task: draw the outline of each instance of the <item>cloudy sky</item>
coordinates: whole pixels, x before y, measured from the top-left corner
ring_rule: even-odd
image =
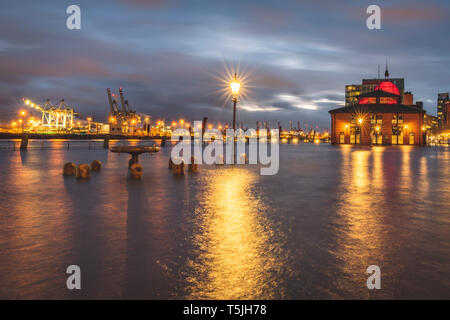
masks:
[[[231,103],[223,94],[224,84],[221,80],[229,69],[236,69],[246,77],[246,94],[239,103],[238,120],[253,125],[255,120],[281,120],[285,126],[291,120],[322,127],[329,127],[329,110],[343,105],[345,84],[358,83],[364,78],[376,77],[379,63],[382,69],[388,56],[391,77],[405,77],[405,89],[413,91],[415,100],[423,100],[428,113],[436,115],[436,93],[450,91],[450,5],[448,1],[347,1],[253,0],[229,1],[165,0],[28,1],[17,0],[4,3],[0,15],[0,120],[4,122],[15,118],[23,106],[21,98],[28,97],[38,103],[48,98],[55,102],[62,98],[85,117],[92,115],[99,120],[107,119],[108,106],[105,88],[123,88],[131,107],[155,118],[200,120],[204,115],[213,120],[230,121],[232,114]],[[67,30],[66,25],[66,7],[74,3],[81,7],[82,30]],[[366,7],[375,3],[382,8],[381,30],[368,30],[366,26]]]

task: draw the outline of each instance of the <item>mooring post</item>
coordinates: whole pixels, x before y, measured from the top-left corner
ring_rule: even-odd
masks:
[[[28,144],[28,138],[25,134],[24,136],[23,134],[20,146],[20,150],[27,150]]]
[[[103,148],[104,148],[108,149],[109,147],[109,138],[108,137],[104,139]]]

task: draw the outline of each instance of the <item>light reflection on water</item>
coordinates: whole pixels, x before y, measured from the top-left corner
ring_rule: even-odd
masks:
[[[229,169],[210,172],[202,179],[206,187],[202,194],[198,194],[200,206],[195,211],[197,221],[193,239],[193,243],[198,248],[194,260],[189,260],[187,273],[188,291],[187,297],[191,299],[267,299],[283,297],[283,292],[279,290],[281,269],[288,267],[281,251],[279,240],[281,235],[276,233],[273,225],[266,215],[266,206],[254,191],[256,181],[258,177],[256,173],[238,167]]]
[[[336,147],[328,145],[283,145],[280,149],[280,173],[275,176],[260,176],[256,166],[239,166],[201,167],[201,172],[176,179],[167,168],[168,148],[153,156],[141,156],[145,176],[140,182],[127,179],[128,156],[109,153],[102,149],[64,149],[66,141],[46,142],[56,147],[48,150],[31,149],[27,152],[0,150],[0,206],[0,298],[147,298],[151,299],[184,298],[203,299],[338,298],[450,298],[450,220],[449,216],[450,170],[450,151],[436,148],[390,147],[361,148],[349,146]],[[102,160],[104,167],[101,173],[94,173],[88,182],[61,176],[64,162],[89,163],[95,159]],[[82,291],[67,291],[65,267],[77,263],[82,269]],[[382,273],[382,290],[369,292],[365,286],[367,265],[380,265]]]

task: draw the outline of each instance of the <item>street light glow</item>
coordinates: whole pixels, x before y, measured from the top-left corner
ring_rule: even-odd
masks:
[[[233,81],[230,84],[231,90],[234,97],[235,95],[235,97],[239,94],[240,86],[241,86],[239,80],[238,82],[237,77],[236,73],[235,73]]]

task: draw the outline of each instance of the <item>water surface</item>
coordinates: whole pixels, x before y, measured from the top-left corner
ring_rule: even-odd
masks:
[[[66,141],[32,141],[27,152],[0,150],[0,298],[51,299],[106,298],[185,299],[274,299],[413,298],[450,298],[450,153],[448,148],[419,148],[407,146],[363,148],[343,146],[300,144],[280,146],[280,172],[275,176],[259,176],[259,166],[202,166],[198,173],[176,178],[167,168],[170,149],[166,148],[156,155],[141,157],[145,176],[139,181],[127,178],[128,155],[117,155],[100,148],[101,142],[92,142],[90,150],[85,142],[71,142],[68,150]],[[101,173],[93,173],[90,180],[82,181],[61,176],[64,162],[89,163],[95,159],[101,160],[104,166]],[[82,291],[66,290],[66,267],[72,264],[80,265],[82,272]],[[366,288],[366,268],[373,264],[380,266],[382,274],[382,290],[371,291]]]

